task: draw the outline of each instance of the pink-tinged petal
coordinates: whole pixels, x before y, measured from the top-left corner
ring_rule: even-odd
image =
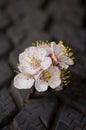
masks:
[[[35,87],[38,92],[43,92],[47,90],[48,88],[48,83],[42,80],[38,79],[37,80],[35,84]]]
[[[19,89],[27,89],[32,87],[34,83],[34,79],[26,76],[20,73],[21,74],[16,75],[16,77],[14,79],[14,87],[18,88]]]
[[[52,62],[51,58],[47,57],[45,57],[43,61],[41,63],[41,68],[44,70],[48,68],[49,68],[52,63]]]
[[[61,52],[58,47],[58,46],[55,42],[51,42],[51,48],[52,52],[55,57],[55,59],[57,55]]]
[[[58,52],[56,43],[55,42],[51,42],[51,54],[50,54],[52,59],[53,65],[57,65],[58,63],[57,57],[56,57]]]

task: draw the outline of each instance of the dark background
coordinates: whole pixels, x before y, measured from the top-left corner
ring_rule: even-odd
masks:
[[[86,71],[86,0],[0,0],[0,130],[59,130],[86,130]],[[57,42],[62,39],[65,44],[71,47],[75,57],[75,64],[71,68],[71,83],[62,91],[58,92],[51,90],[41,94],[36,92],[35,93],[29,103],[27,104],[24,103],[24,99],[28,92],[28,90],[18,90],[12,86],[12,82],[13,78],[16,74],[15,71],[17,68],[18,58],[18,54],[23,51],[26,47],[30,46],[35,40],[42,40],[55,41]],[[29,92],[30,93],[31,89]]]

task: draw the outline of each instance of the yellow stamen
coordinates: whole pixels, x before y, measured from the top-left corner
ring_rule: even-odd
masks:
[[[59,44],[63,44],[63,41],[61,40],[60,39]]]
[[[35,46],[36,45],[33,41],[32,45]]]
[[[52,77],[52,74],[47,71],[44,71],[41,76],[41,80],[42,79],[46,81],[48,81],[48,79]]]
[[[69,56],[72,56],[74,54],[71,52],[69,52]]]

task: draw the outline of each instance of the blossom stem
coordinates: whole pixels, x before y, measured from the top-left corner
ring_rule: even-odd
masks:
[[[35,88],[33,86],[30,91],[29,89],[27,96],[26,94],[26,96],[24,100],[24,102],[26,105],[33,96],[35,92]]]

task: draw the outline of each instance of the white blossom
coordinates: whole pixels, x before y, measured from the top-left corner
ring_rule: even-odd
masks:
[[[52,63],[52,62],[51,58],[47,56],[47,52],[44,48],[34,47],[31,47],[27,48],[24,52],[19,55],[19,62],[20,62],[18,66],[18,68],[20,71],[21,72],[27,73],[30,74],[35,74],[39,72],[40,70],[44,70],[48,68]]]
[[[68,53],[64,45],[62,44],[56,44],[55,42],[51,42],[52,58],[57,66],[59,63],[59,67],[60,65],[61,67],[66,69],[70,66],[68,65],[72,65],[74,63],[72,59],[72,57],[71,59],[68,55]]]
[[[54,89],[60,86],[61,82],[61,76],[60,78],[61,72],[58,67],[54,66],[50,66],[47,70],[41,72],[36,79],[35,86],[36,90],[40,92],[42,91],[46,91],[48,89],[48,85],[49,86]]]
[[[34,46],[26,48],[25,51],[20,54],[19,55],[19,65],[18,63],[19,74],[16,75],[14,79],[14,87],[18,88],[19,89],[26,89],[30,88],[34,85],[35,85],[35,89],[39,92],[43,92],[47,90],[48,88],[49,87],[58,91],[63,89],[62,80],[62,70],[61,68],[67,69],[70,66],[68,65],[72,65],[74,62],[69,54],[69,53],[66,47],[62,44],[57,44],[54,42],[48,43],[47,45],[47,42],[42,42],[42,44],[39,44],[39,42],[37,42],[37,46]]]

